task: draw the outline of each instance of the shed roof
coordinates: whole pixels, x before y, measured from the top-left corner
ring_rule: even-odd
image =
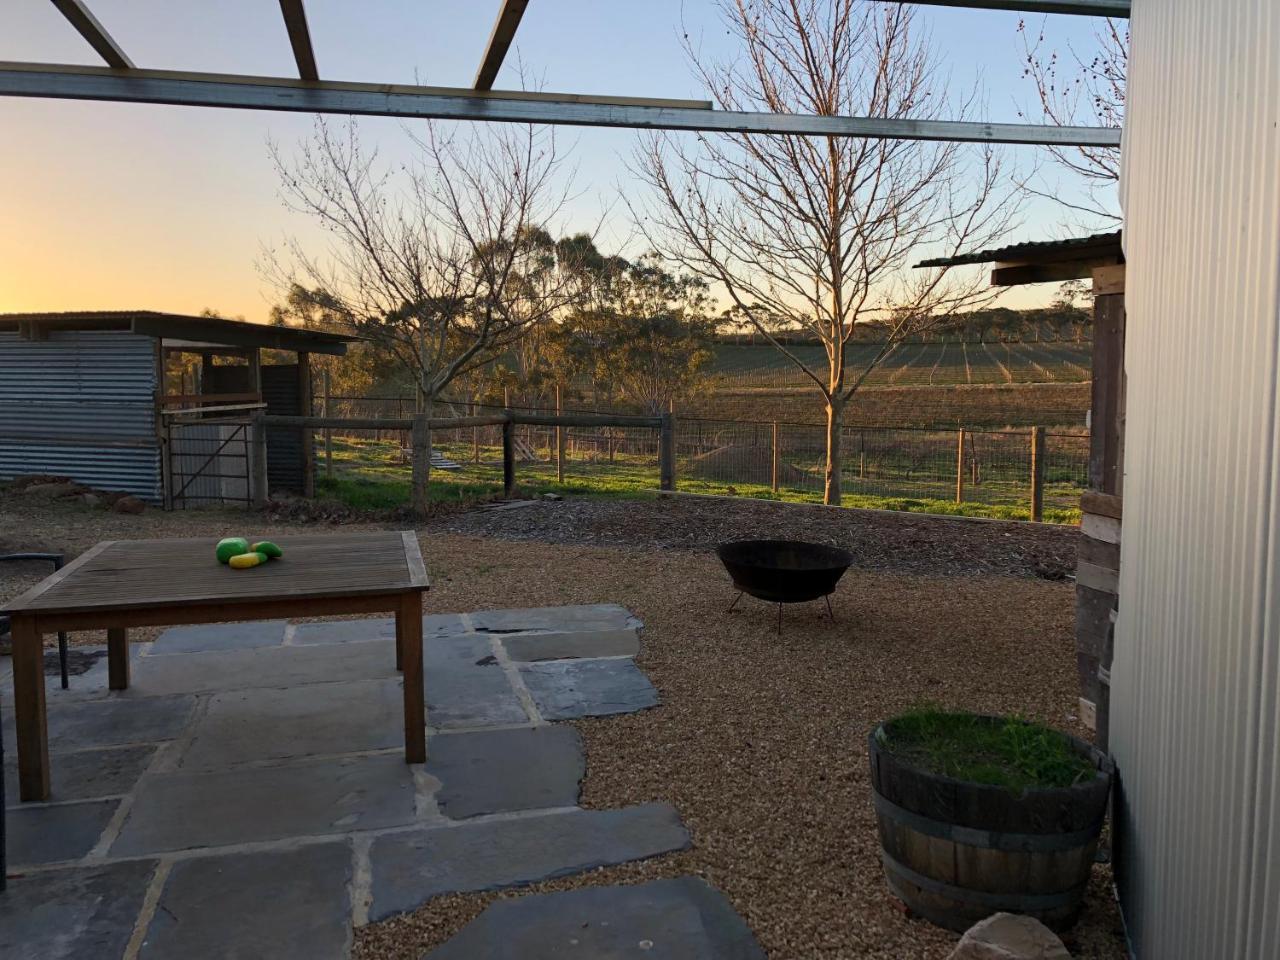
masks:
[[[216,317],[194,316],[143,310],[121,311],[83,311],[0,314],[0,330],[17,330],[35,338],[41,337],[51,330],[123,330],[155,338],[231,347],[262,348],[341,355],[346,352],[346,345],[359,337],[298,328],[262,324]]]
[[[995,262],[990,281],[993,286],[1007,286],[1088,278],[1096,267],[1124,264],[1124,257],[1121,231],[1053,241],[1028,242],[948,257],[921,261],[916,267],[950,267]]]

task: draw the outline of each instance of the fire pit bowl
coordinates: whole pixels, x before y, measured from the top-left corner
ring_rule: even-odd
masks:
[[[743,592],[764,601],[779,604],[779,630],[781,622],[781,604],[806,602],[826,597],[829,615],[831,611],[829,596],[853,561],[852,554],[842,549],[821,544],[787,540],[744,540],[722,544],[717,549],[717,553],[740,593],[729,610],[733,610]]]

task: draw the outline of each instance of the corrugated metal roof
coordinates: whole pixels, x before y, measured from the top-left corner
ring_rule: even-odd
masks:
[[[343,353],[347,343],[361,339],[355,336],[300,328],[255,323],[218,317],[195,316],[146,310],[79,311],[0,314],[0,331],[17,331],[30,324],[48,330],[128,330],[150,337],[191,340],[230,346],[256,346],[296,351]]]
[[[1028,242],[951,257],[926,260],[916,264],[916,268],[978,264],[996,262],[1018,262],[1066,259],[1072,260],[1081,259],[1093,253],[1095,248],[1100,252],[1114,250],[1118,255],[1121,250],[1121,231],[1060,240]]]

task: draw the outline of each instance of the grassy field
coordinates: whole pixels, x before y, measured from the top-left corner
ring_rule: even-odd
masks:
[[[911,479],[881,475],[860,480],[853,471],[846,472],[844,504],[851,507],[1014,520],[1029,518],[1025,486],[1014,482],[985,481],[977,499],[960,503],[944,496],[952,482],[930,477]],[[318,493],[361,510],[387,510],[405,506],[409,502],[410,472],[397,441],[334,438],[332,478],[326,477],[322,465],[317,482]],[[557,482],[554,465],[543,460],[517,463],[517,485],[522,496],[537,496],[551,492],[567,496],[625,498],[657,496],[658,472],[654,457],[619,453],[612,462],[567,461],[565,482]],[[501,494],[500,449],[489,446],[481,447],[479,464],[472,461],[474,451],[470,444],[442,444],[436,448],[459,464],[459,470],[432,470],[430,499],[436,503],[479,502]],[[806,454],[792,464],[805,482],[783,483],[775,494],[769,483],[702,475],[692,457],[680,457],[677,487],[681,492],[746,497],[801,503],[821,502],[821,491],[812,483],[813,473]],[[1057,523],[1079,523],[1079,511],[1067,505],[1079,498],[1076,484],[1051,478],[1046,490],[1045,520]]]
[[[1081,383],[1090,379],[1092,345],[1088,342],[907,343],[898,346],[868,378],[867,386],[956,385],[1043,383]],[[769,388],[774,389],[806,386],[808,378],[785,356],[768,342],[754,345],[717,344],[712,367],[717,389]],[[880,349],[879,343],[851,343],[848,348],[846,368],[851,375],[862,371]],[[823,369],[826,362],[824,349],[817,345],[800,345],[787,348],[812,368]]]

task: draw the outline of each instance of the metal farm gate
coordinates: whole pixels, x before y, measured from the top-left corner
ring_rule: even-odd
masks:
[[[251,501],[251,462],[250,423],[247,418],[204,420],[182,420],[171,418],[166,425],[168,465],[169,506],[173,508],[230,503],[246,505]]]

